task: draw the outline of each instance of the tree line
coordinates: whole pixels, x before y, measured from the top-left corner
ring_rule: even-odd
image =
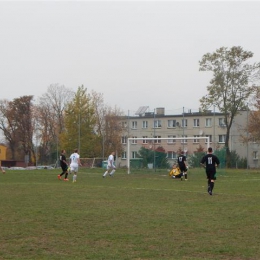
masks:
[[[2,130],[4,140],[2,141],[8,148],[6,157],[10,160],[24,161],[27,156],[30,164],[50,164],[55,163],[61,149],[71,152],[76,148],[80,149],[80,153],[82,157],[87,158],[102,157],[107,156],[111,149],[116,150],[120,153],[122,152],[121,137],[122,128],[119,119],[122,113],[118,107],[112,108],[104,103],[103,95],[94,91],[88,92],[84,86],[79,86],[76,93],[62,85],[56,84],[52,84],[47,89],[47,91],[35,101],[33,96],[23,96],[9,101],[5,99],[0,101],[0,130]]]

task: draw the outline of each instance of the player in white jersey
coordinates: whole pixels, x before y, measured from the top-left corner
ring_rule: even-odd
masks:
[[[73,174],[73,182],[76,182],[78,170],[79,166],[81,166],[80,157],[80,155],[78,153],[78,149],[76,149],[75,148],[74,153],[71,154],[70,159],[70,169]]]
[[[107,169],[105,173],[103,174],[103,178],[107,176],[105,175],[109,174],[107,173],[110,172],[109,175],[112,176],[115,172],[116,168],[114,164],[114,158],[115,152],[112,152],[109,156],[107,162]]]

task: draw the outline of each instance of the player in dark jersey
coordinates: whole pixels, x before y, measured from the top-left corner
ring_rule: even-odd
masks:
[[[178,156],[177,160],[179,168],[183,176],[185,176],[185,180],[187,180],[187,169],[188,171],[187,165],[186,156],[185,156],[183,151],[180,152],[182,153]]]
[[[206,169],[206,173],[208,182],[208,192],[211,196],[214,187],[214,183],[216,179],[216,167],[218,167],[220,163],[220,162],[217,156],[213,154],[212,153],[212,148],[210,147],[209,146],[207,155],[206,155],[201,159],[200,164]]]
[[[61,177],[64,173],[65,175],[64,181],[68,181],[69,180],[68,177],[68,164],[66,160],[66,155],[65,157],[66,151],[64,150],[62,150],[59,158],[60,162],[61,170],[62,168],[62,173],[58,175],[58,179],[61,179]]]

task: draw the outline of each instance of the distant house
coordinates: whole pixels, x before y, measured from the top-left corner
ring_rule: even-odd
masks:
[[[7,155],[7,148],[4,144],[0,144],[0,165],[6,167],[12,167],[17,166],[24,167],[26,166],[24,161],[7,160],[6,157],[7,159],[6,153]]]
[[[6,160],[6,153],[7,147],[5,145],[1,144],[0,145],[0,161],[5,160]]]

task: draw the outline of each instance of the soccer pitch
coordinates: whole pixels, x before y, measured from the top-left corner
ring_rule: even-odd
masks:
[[[259,259],[260,253],[259,243],[260,237],[259,217],[260,213],[260,173],[255,170],[219,170],[213,196],[208,195],[205,173],[203,169],[188,169],[188,181],[169,179],[167,171],[140,170],[127,175],[126,170],[117,170],[113,177],[102,178],[103,169],[80,169],[76,183],[71,182],[73,176],[69,175],[70,181],[66,182],[57,180],[60,169],[55,170],[9,171],[0,175],[0,192],[1,196],[0,211],[0,259],[116,259],[120,260],[133,259],[139,260],[156,259],[215,259],[240,259]]]

